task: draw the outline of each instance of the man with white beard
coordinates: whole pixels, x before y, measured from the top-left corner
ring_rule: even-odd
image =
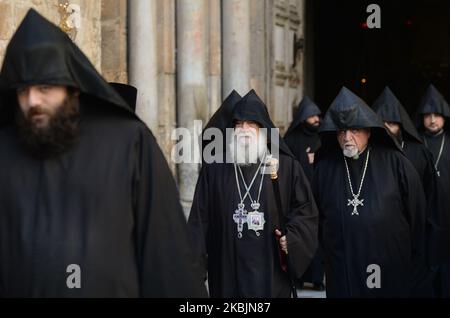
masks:
[[[333,102],[326,114],[321,128],[322,146],[319,152],[312,185],[320,216],[319,237],[324,253],[327,297],[411,297],[417,295],[417,290],[426,277],[425,258],[425,198],[420,179],[412,163],[407,159],[387,132],[382,121],[368,106],[363,100],[344,87]]]
[[[199,178],[188,223],[200,256],[204,261],[203,267],[208,279],[210,295],[214,297],[240,298],[245,297],[291,297],[291,289],[289,277],[286,271],[286,253],[288,256],[291,278],[300,278],[308,266],[315,252],[317,245],[317,210],[309,184],[300,166],[279,136],[271,120],[264,104],[253,90],[238,102],[229,118],[224,118],[228,128],[234,128],[230,143],[226,147],[226,163],[213,163],[203,165]],[[270,153],[275,153],[278,148],[279,152],[278,165],[278,188],[273,186],[273,182],[268,174]],[[286,226],[286,234],[280,231],[280,214]],[[282,211],[278,211],[280,201]],[[281,201],[276,200],[278,194]]]

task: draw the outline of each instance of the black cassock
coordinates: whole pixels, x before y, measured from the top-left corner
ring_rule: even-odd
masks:
[[[39,160],[32,158],[20,143],[17,129],[10,117],[14,99],[2,103],[2,117],[5,123],[0,130],[0,297],[198,297],[207,296],[189,241],[186,221],[179,203],[176,186],[164,157],[150,131],[128,108],[126,104],[100,76],[84,56],[59,29],[31,9],[11,42],[0,77],[1,89],[11,89],[1,97],[14,94],[14,85],[48,83],[75,86],[81,90],[79,137],[75,146],[65,153],[52,159]],[[76,286],[77,276],[81,286]]]
[[[440,207],[439,212],[435,214],[434,225],[435,230],[430,241],[430,249],[433,249],[430,258],[432,264],[439,265],[436,277],[436,295],[443,297],[450,297],[450,141],[449,125],[450,119],[450,109],[447,102],[434,86],[430,85],[421,101],[418,111],[418,127],[421,132],[425,144],[432,154],[433,158],[433,162],[439,174],[438,181],[438,203]],[[443,133],[436,135],[431,135],[425,132],[423,125],[423,114],[427,113],[436,113],[442,115],[446,121]],[[443,146],[439,162],[437,162],[441,148]]]
[[[317,164],[313,187],[320,214],[320,225],[322,242],[325,253],[325,263],[328,297],[408,297],[415,283],[413,272],[416,259],[423,257],[425,245],[424,237],[425,203],[423,192],[418,176],[412,165],[397,151],[374,146],[370,150],[369,162],[360,198],[364,199],[363,206],[358,207],[359,215],[352,215],[353,206],[348,206],[348,199],[352,199],[348,182],[342,152],[322,158]],[[367,150],[358,160],[347,159],[354,191],[358,189]],[[368,267],[372,264],[379,265],[381,270],[381,289],[369,289],[365,281],[369,278]]]
[[[317,105],[309,98],[305,96],[300,103],[294,119],[285,135],[284,140],[301,165],[310,183],[312,181],[314,170],[314,166],[309,159],[308,153],[315,153],[319,150],[321,143],[318,131],[318,128],[312,127],[306,122],[306,118],[316,115],[320,115],[321,112]],[[324,272],[322,252],[319,247],[311,264],[300,281],[305,282],[310,282],[316,284],[323,284]]]
[[[304,171],[310,182],[312,179],[314,167],[309,161],[308,153],[314,153],[318,151],[321,145],[321,143],[318,131],[307,125],[306,120],[309,117],[322,114],[320,110],[316,104],[312,100],[305,96],[299,105],[298,111],[284,138],[286,143],[297,159],[301,164]],[[309,151],[307,152],[308,147]]]
[[[265,175],[262,188],[260,212],[264,212],[265,224],[259,236],[244,223],[242,238],[238,238],[237,225],[232,218],[240,202],[233,163],[204,164],[200,174],[188,223],[196,241],[199,252],[205,259],[204,270],[208,272],[209,289],[211,297],[290,297],[288,275],[281,269],[278,244],[273,233],[279,224],[278,215],[272,182],[269,175]],[[278,177],[283,210],[286,221],[290,266],[295,278],[301,277],[311,261],[317,245],[317,209],[313,199],[309,184],[299,164],[290,154],[283,143],[280,152]],[[255,102],[256,94],[252,91],[237,104],[234,114],[235,119],[256,121],[266,128],[272,125],[264,105],[259,100]],[[247,185],[258,167],[255,165],[242,168]],[[261,174],[259,174],[251,191],[251,197],[257,200]],[[245,202],[247,211],[252,212],[248,196]],[[243,194],[245,190],[243,183],[239,181]]]
[[[427,203],[427,222],[426,226],[427,242],[427,259],[428,265],[433,265],[436,252],[439,248],[435,242],[435,238],[439,236],[440,228],[437,226],[445,207],[443,207],[439,195],[438,179],[431,152],[424,145],[421,137],[408,114],[401,103],[390,89],[386,87],[374,103],[373,108],[384,122],[393,122],[399,124],[401,129],[398,136],[392,136],[401,147],[403,152],[413,165],[418,173],[423,185]],[[430,269],[428,273],[428,279],[424,280],[424,285],[417,287],[416,296],[431,296],[433,293],[432,283],[435,271]]]
[[[322,130],[324,134],[323,145],[315,170],[313,182],[313,190],[320,214],[319,234],[324,251],[327,297],[409,297],[424,278],[425,246],[425,198],[419,177],[413,166],[394,145],[376,114],[360,99],[348,90],[344,88],[332,104],[324,120]],[[368,147],[357,160],[346,158],[354,193],[358,192],[367,156],[370,149],[370,154],[366,174],[359,199],[363,200],[363,206],[357,206],[358,215],[352,215],[354,207],[348,204],[352,197],[342,151],[337,144],[336,131],[349,128],[371,128],[371,135]]]

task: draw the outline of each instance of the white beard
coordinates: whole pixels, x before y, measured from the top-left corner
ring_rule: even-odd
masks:
[[[355,160],[359,158],[359,152],[357,146],[353,146],[351,147],[344,147],[343,152],[344,156],[355,159]]]
[[[260,130],[257,138],[256,132],[240,132],[237,134],[233,132],[231,141],[229,145],[230,157],[232,158],[233,162],[241,166],[246,166],[258,163],[258,159],[259,160],[263,159],[263,157],[267,152],[267,139],[263,132]],[[249,136],[249,139],[243,138],[245,136]]]

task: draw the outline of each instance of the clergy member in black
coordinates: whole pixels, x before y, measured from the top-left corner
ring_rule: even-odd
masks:
[[[297,279],[301,277],[311,261],[317,246],[317,210],[308,181],[298,163],[275,131],[272,139],[270,129],[274,127],[265,105],[252,90],[237,103],[231,116],[225,119],[229,128],[234,128],[233,138],[226,148],[227,163],[205,164],[202,168],[197,185],[188,224],[195,238],[199,252],[205,259],[204,271],[208,273],[209,290],[212,297],[290,297],[290,287],[288,275],[283,269],[286,251],[289,256],[289,263],[292,277]],[[286,223],[287,233],[280,238],[278,207],[272,182],[266,170],[265,160],[269,151],[276,152],[275,147],[279,148],[279,161],[278,180],[282,209],[281,214]],[[262,128],[269,129],[265,140]],[[250,145],[259,145],[255,149]]]
[[[317,152],[321,145],[319,133],[321,112],[318,106],[309,98],[305,96],[300,103],[295,117],[284,137],[285,142],[298,160],[299,160],[304,171],[310,181],[312,180],[313,172],[314,154]]]
[[[403,106],[391,90],[387,86],[374,103],[372,107],[376,113],[380,116],[389,133],[393,136],[400,146],[405,155],[409,159],[416,169],[422,182],[427,203],[427,221],[426,225],[427,239],[427,254],[428,264],[432,265],[431,258],[438,246],[431,246],[433,239],[439,231],[439,227],[436,226],[444,207],[439,206],[437,174],[433,164],[433,159],[431,153],[424,145],[421,137]],[[429,279],[424,280],[425,285],[418,286],[417,291],[417,295],[426,297],[433,296],[432,279],[433,281],[434,271],[430,269],[428,273]]]
[[[315,154],[320,147],[321,143],[319,133],[321,112],[319,108],[309,97],[305,96],[300,103],[294,119],[285,135],[284,140],[301,165],[309,181],[312,181],[314,170],[314,160]],[[315,290],[323,290],[324,271],[322,254],[319,248],[311,264],[300,281],[301,285],[305,282],[309,282],[313,284]]]
[[[434,86],[430,85],[421,101],[418,111],[418,115],[419,122],[418,129],[422,134],[424,142],[433,155],[433,162],[438,174],[439,193],[440,205],[445,209],[436,223],[440,230],[440,233],[436,234],[435,239],[431,244],[435,250],[432,259],[436,265],[440,265],[437,276],[436,286],[436,295],[443,297],[450,298],[450,234],[449,224],[450,217],[450,134],[448,130],[450,119],[450,109],[448,104],[444,98]]]
[[[0,297],[196,297],[207,296],[189,241],[188,229],[178,198],[176,187],[166,162],[152,134],[99,74],[85,56],[61,30],[31,9],[9,43],[0,76],[1,113],[4,119],[0,128],[0,275]]]
[[[364,101],[344,87],[331,105],[325,116],[321,130],[322,144],[316,164],[313,186],[313,190],[320,214],[319,232],[324,251],[326,279],[327,297],[409,297],[424,275],[425,247],[425,198],[419,177],[414,167],[398,148],[385,129],[383,123]]]

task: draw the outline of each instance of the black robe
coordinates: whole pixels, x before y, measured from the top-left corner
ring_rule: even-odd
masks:
[[[402,297],[417,296],[416,291],[428,277],[426,268],[425,247],[426,202],[422,184],[414,167],[387,132],[381,119],[363,100],[344,87],[333,102],[326,114],[321,128],[322,146],[317,158],[313,183],[313,190],[320,214],[319,236],[324,250],[327,297]],[[357,206],[359,215],[353,214],[352,197],[345,164],[344,156],[336,138],[337,131],[360,128],[370,129],[369,145],[357,160],[347,159],[353,192],[357,194],[360,186],[366,159],[370,151],[370,155],[366,172],[359,199],[363,200],[363,206]],[[374,287],[371,283],[381,283]]]
[[[309,153],[316,153],[321,145],[318,128],[316,131],[306,123],[307,118],[315,115],[319,116],[321,112],[319,108],[309,97],[305,96],[299,104],[297,112],[288,130],[285,135],[284,140],[292,152],[295,156],[297,160],[299,160],[308,179],[311,182],[313,174],[313,165],[309,163],[309,158],[306,150],[309,148]]]
[[[309,158],[308,153],[316,153],[319,149],[321,144],[320,139],[318,132],[309,131],[308,128],[302,125],[285,137],[284,139],[289,148],[295,156],[300,163],[309,181],[311,181],[313,176],[314,170],[314,166],[309,162]],[[307,151],[309,147],[309,152]]]
[[[233,164],[206,164],[202,168],[197,185],[191,212],[188,223],[196,238],[197,246],[205,261],[204,270],[208,272],[208,283],[211,297],[290,297],[290,289],[287,274],[280,268],[279,251],[273,230],[279,226],[272,182],[269,175],[265,175],[261,196],[261,206],[260,211],[264,212],[266,223],[260,237],[244,225],[242,240],[237,237],[237,226],[232,217],[240,200],[236,184]],[[317,244],[317,211],[308,182],[298,162],[291,157],[280,154],[279,183],[282,203],[285,208],[290,267],[296,278],[300,278],[308,266],[314,254]],[[243,169],[248,184],[257,167]],[[252,197],[256,199],[260,180],[258,176],[251,192]],[[246,209],[250,212],[250,201],[246,199]],[[245,188],[241,182],[241,189]]]
[[[279,160],[278,181],[282,212],[279,211],[272,182],[269,175],[265,176],[261,192],[259,211],[264,213],[265,225],[259,236],[244,223],[243,237],[239,240],[236,222],[232,218],[240,202],[233,163],[216,163],[203,165],[197,184],[192,207],[188,223],[200,256],[204,260],[204,273],[208,272],[208,283],[211,297],[291,297],[290,279],[300,278],[310,263],[317,246],[317,234],[318,214],[309,183],[300,165],[295,159],[282,139],[274,138],[268,130],[268,149],[273,151],[275,147],[279,147]],[[237,103],[231,115],[221,114],[221,121],[228,123],[227,127],[232,128],[235,120],[250,120],[256,122],[262,127],[268,129],[274,128],[266,107],[253,90]],[[276,228],[280,229],[280,212],[286,225],[291,277],[282,270],[281,262],[283,258],[274,233]],[[248,185],[257,168],[256,165],[242,169]],[[257,200],[261,174],[250,191],[252,198]],[[247,211],[251,212],[250,202],[248,197],[245,201]],[[241,183],[241,192],[245,193],[245,186]],[[230,157],[225,152],[224,157]]]
[[[180,204],[175,182],[153,135],[98,73],[84,55],[61,30],[31,9],[9,44],[0,76],[0,112],[2,117],[0,129],[0,291],[0,297],[205,297],[206,292],[189,238],[187,224]],[[80,110],[79,135],[76,143],[70,150],[56,157],[39,160],[32,157],[19,141],[19,133],[13,119],[14,112],[18,109],[14,88],[35,84],[62,85],[76,87],[80,92]],[[78,276],[81,286],[73,286]]]
[[[317,152],[321,144],[319,135],[309,130],[304,126],[302,125],[285,137],[285,141],[301,165],[304,172],[310,183],[312,180],[314,172],[314,164],[309,163],[309,159],[307,149],[310,149],[309,153],[313,153]],[[323,284],[324,276],[324,269],[322,252],[319,246],[310,265],[303,276],[300,281],[301,283],[308,282],[318,285]]]
[[[0,129],[0,143],[3,149],[0,153],[0,261],[0,296],[7,297],[182,297],[206,296],[191,253],[184,216],[179,204],[176,187],[165,160],[154,138],[145,125],[131,118],[127,119],[115,112],[90,110],[84,113],[80,128],[79,143],[69,152],[56,159],[40,161],[31,158],[19,144],[16,127],[10,126]],[[79,265],[81,270],[81,289],[69,289],[65,283],[69,275],[66,270],[70,264]]]
[[[423,135],[429,149],[433,155],[433,162],[435,163],[437,159],[444,134],[446,139],[440,160],[437,166],[440,176],[438,179],[439,195],[438,200],[440,200],[439,204],[445,212],[438,214],[435,221],[440,232],[435,233],[430,243],[433,250],[431,255],[433,263],[439,265],[436,282],[436,292],[438,296],[448,298],[450,297],[450,242],[448,241],[450,229],[444,225],[450,224],[450,137],[450,133],[446,131],[442,134],[437,136],[431,136],[427,134]]]
[[[306,123],[306,118],[316,115],[320,115],[321,111],[316,104],[306,96],[305,96],[303,100],[300,102],[297,113],[286,134],[284,140],[296,158],[300,163],[305,174],[310,182],[312,181],[314,170],[314,165],[310,163],[308,153],[315,153],[319,150],[321,143],[318,131]],[[317,285],[323,284],[324,272],[322,252],[319,247],[314,258],[307,270],[301,279],[301,283],[306,282],[310,282]]]
[[[427,261],[430,266],[434,263],[434,255],[437,247],[433,245],[436,237],[439,232],[438,224],[441,212],[444,208],[441,204],[438,191],[439,187],[437,174],[433,164],[433,159],[431,153],[425,146],[420,135],[408,114],[401,103],[389,88],[390,87],[386,87],[373,104],[373,108],[384,122],[393,122],[400,125],[400,131],[398,136],[392,136],[402,147],[402,151],[411,162],[418,173],[422,183],[427,202],[427,222],[426,226],[427,240]],[[427,286],[422,286],[418,292],[420,296],[432,296],[432,281],[433,271],[430,271]]]
[[[450,108],[447,102],[435,86],[431,84],[427,89],[422,99],[421,99],[416,118],[418,130],[422,133],[423,139],[427,147],[431,151],[433,158],[433,163],[436,163],[441,144],[442,139],[444,135],[431,136],[426,133],[423,124],[423,115],[429,113],[434,113],[439,114],[445,118],[445,123],[444,127],[446,140],[440,161],[437,166],[440,176],[438,179],[437,204],[440,208],[436,208],[432,225],[433,231],[429,242],[430,248],[430,260],[431,264],[438,265],[438,270],[435,289],[437,296],[450,297],[450,200],[450,170],[449,166],[450,158],[450,148],[448,144],[449,136],[450,112]]]
[[[399,151],[379,146],[371,146],[370,157],[360,199],[364,199],[364,206],[358,206],[359,215],[352,215],[353,207],[347,205],[351,196],[342,152],[331,153],[321,158],[316,167],[313,183],[313,190],[320,214],[320,223],[319,232],[325,256],[326,285],[328,297],[409,297],[421,278],[425,249],[425,199],[419,178],[413,166]],[[351,173],[353,189],[356,193],[360,183],[364,163],[368,150],[357,161],[347,159]],[[381,289],[369,289],[365,282],[369,276],[367,269],[370,264],[378,264],[381,269]]]

